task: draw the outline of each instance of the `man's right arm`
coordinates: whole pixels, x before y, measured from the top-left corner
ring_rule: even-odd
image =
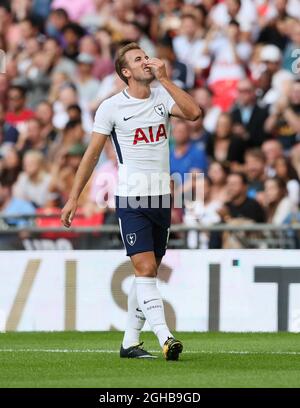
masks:
[[[108,136],[97,132],[93,132],[92,135],[91,140],[78,168],[69,198],[67,202],[62,210],[61,219],[62,224],[66,227],[70,227],[76,211],[79,197],[82,191],[89,179],[98,161],[103,148]]]

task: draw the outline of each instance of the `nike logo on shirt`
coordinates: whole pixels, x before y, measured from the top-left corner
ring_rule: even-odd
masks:
[[[147,301],[144,300],[144,304],[146,304],[153,301],[158,300],[160,299],[157,298],[155,299],[151,299]]]
[[[123,120],[126,121],[132,118],[133,118],[134,115],[132,116],[125,118],[127,117],[123,117]]]

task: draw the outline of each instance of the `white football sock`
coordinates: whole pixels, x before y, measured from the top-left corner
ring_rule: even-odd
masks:
[[[140,308],[143,312],[152,330],[158,338],[160,345],[163,346],[168,337],[173,337],[168,328],[166,324],[164,310],[163,302],[161,296],[157,287],[157,279],[150,277],[136,277],[136,286],[137,300]]]
[[[143,313],[138,305],[136,293],[136,284],[134,279],[128,296],[128,307],[127,320],[126,327],[122,344],[125,349],[130,347],[139,343],[139,338],[141,330],[143,327],[146,319]]]

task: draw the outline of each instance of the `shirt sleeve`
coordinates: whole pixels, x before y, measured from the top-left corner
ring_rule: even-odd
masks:
[[[114,109],[110,101],[106,100],[101,103],[101,104],[97,110],[95,116],[93,127],[93,131],[99,133],[105,134],[106,135],[110,135],[114,126],[114,122],[112,117],[112,113]]]
[[[174,100],[168,92],[163,88],[161,88],[160,91],[162,95],[165,107],[168,113],[171,114],[172,107],[173,107],[176,102]]]

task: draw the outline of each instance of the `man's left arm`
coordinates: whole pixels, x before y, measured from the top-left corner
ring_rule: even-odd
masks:
[[[171,111],[171,115],[184,119],[194,121],[200,117],[202,113],[200,108],[189,94],[178,87],[168,78],[166,71],[165,64],[160,60],[156,58],[153,58],[148,60],[147,66],[151,67],[152,70],[156,78],[166,90],[175,101]]]

